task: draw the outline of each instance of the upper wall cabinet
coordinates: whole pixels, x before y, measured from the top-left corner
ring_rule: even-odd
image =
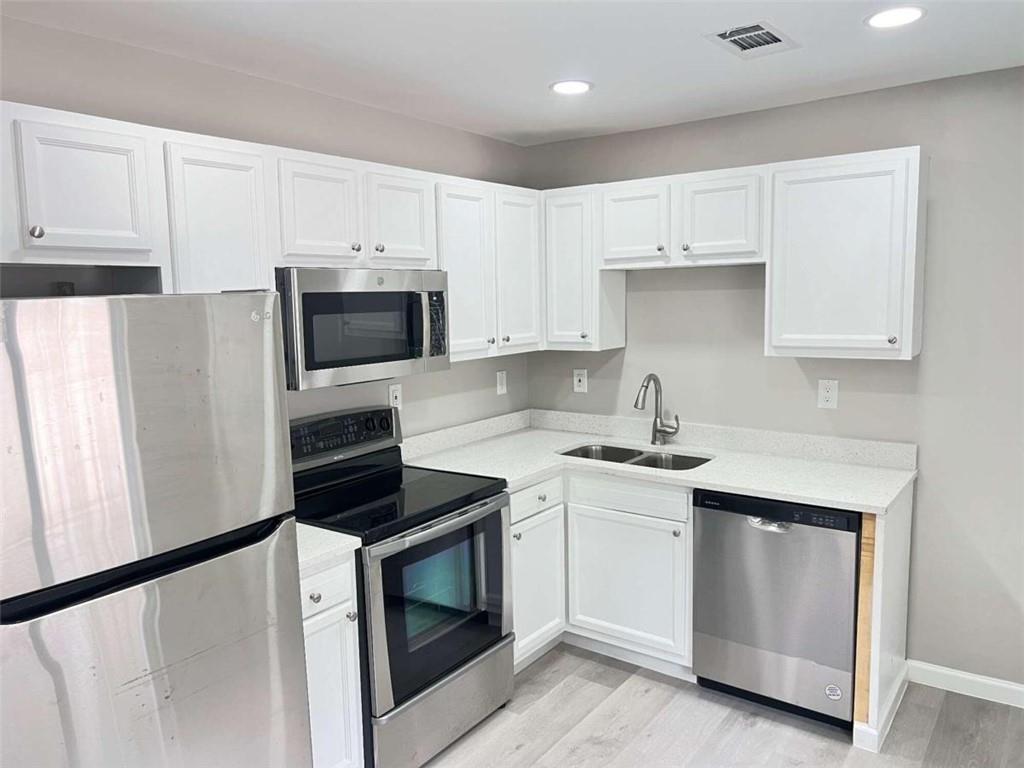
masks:
[[[667,266],[670,259],[670,187],[668,183],[628,183],[605,186],[601,192],[603,220],[602,257],[604,266],[612,267],[633,266]]]
[[[756,263],[764,260],[762,244],[762,172],[720,172],[686,174],[676,184],[676,205],[677,223],[674,229],[677,236],[673,257],[683,265]]]
[[[924,207],[918,200],[921,178],[920,148],[914,147],[782,164],[772,167],[772,248],[767,280],[766,323],[766,354],[808,357],[839,357],[909,359],[919,352],[921,344],[921,282],[923,274],[923,253],[918,253],[924,230]]]
[[[356,168],[342,164],[315,163],[282,158],[278,162],[278,190],[280,206],[281,252],[284,262],[303,262],[328,266],[355,266],[364,252],[359,180]]]
[[[151,250],[149,179],[145,137],[100,131],[64,125],[16,121],[18,162],[20,174],[21,242],[24,248],[59,248],[66,249],[147,251]]]
[[[272,288],[272,281],[266,255],[266,227],[262,156],[211,147],[169,143],[166,148],[175,292],[183,293]]]
[[[520,352],[540,349],[543,342],[542,298],[543,264],[540,235],[540,194],[531,190],[513,191],[502,190],[496,193],[496,269],[497,291],[497,341],[499,349],[506,352]]]
[[[424,269],[437,268],[434,184],[430,177],[422,176],[366,173],[368,224],[368,243],[371,247],[367,260],[370,266]]]

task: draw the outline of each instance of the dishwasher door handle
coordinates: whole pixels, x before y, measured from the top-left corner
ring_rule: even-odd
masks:
[[[774,533],[786,533],[790,531],[792,527],[792,523],[786,522],[769,520],[762,517],[750,516],[746,516],[747,524],[754,528],[762,531]]]

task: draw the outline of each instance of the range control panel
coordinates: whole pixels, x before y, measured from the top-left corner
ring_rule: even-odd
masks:
[[[384,447],[388,444],[396,444],[400,439],[396,411],[388,406],[375,408],[335,412],[292,422],[290,428],[292,461],[297,462],[349,453],[368,447],[375,449]]]

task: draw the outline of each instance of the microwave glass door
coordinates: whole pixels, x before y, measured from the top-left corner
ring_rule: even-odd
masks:
[[[381,571],[388,656],[394,700],[396,706],[500,639],[502,635],[503,584],[501,511],[497,510],[479,521],[387,557],[381,561]]]
[[[422,294],[416,292],[332,292],[330,293],[302,293],[303,335],[306,370],[318,370],[408,360],[423,357],[423,330]]]

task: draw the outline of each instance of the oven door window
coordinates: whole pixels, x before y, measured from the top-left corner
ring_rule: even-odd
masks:
[[[445,675],[501,638],[503,590],[501,519],[500,510],[475,523],[386,558],[381,562],[386,634],[392,689],[396,706]]]
[[[344,293],[306,293],[302,294],[303,334],[306,370],[317,370],[398,361],[419,358],[423,353],[423,319],[421,294],[414,292],[348,292]]]

